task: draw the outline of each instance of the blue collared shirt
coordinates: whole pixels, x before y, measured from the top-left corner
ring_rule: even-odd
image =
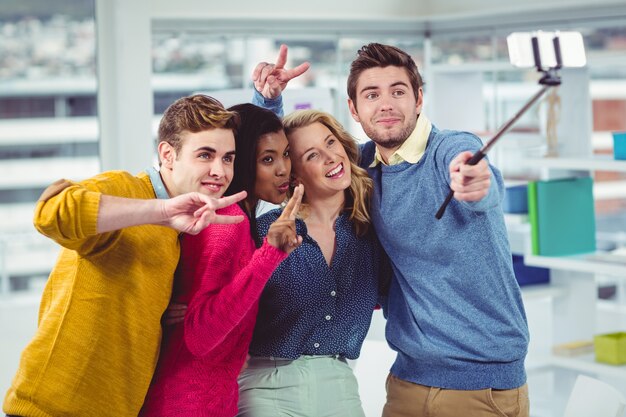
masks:
[[[336,251],[329,267],[320,248],[313,238],[308,235],[305,223],[300,219],[296,219],[296,232],[303,237],[303,244],[280,264],[268,282],[261,297],[257,321],[250,349],[250,355],[294,359],[302,355],[340,355],[353,360],[359,356],[361,347],[370,325],[373,311],[379,300],[379,292],[384,292],[385,283],[390,274],[386,257],[373,232],[363,238],[357,236],[346,212],[336,219]],[[279,217],[281,210],[272,210],[259,218],[257,228],[261,238],[266,235],[271,224]]]
[[[148,174],[156,196],[159,199],[169,199],[170,197],[166,189],[159,172],[155,167],[151,167],[145,170]]]

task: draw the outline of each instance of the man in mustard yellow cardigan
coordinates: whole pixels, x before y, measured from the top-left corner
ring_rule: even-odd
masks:
[[[122,171],[107,172],[81,182],[61,180],[46,189],[36,206],[34,222],[38,230],[61,245],[62,251],[46,285],[40,306],[38,330],[22,354],[18,370],[3,404],[4,413],[21,417],[76,416],[136,416],[140,410],[156,364],[161,336],[161,316],[169,302],[174,272],[179,258],[178,232],[197,233],[210,223],[236,223],[243,218],[219,216],[215,211],[245,198],[245,193],[223,198],[214,198],[222,195],[235,157],[234,131],[238,122],[237,115],[224,109],[220,103],[206,96],[197,95],[178,100],[166,110],[159,128],[159,146],[160,170],[150,169],[135,176]]]

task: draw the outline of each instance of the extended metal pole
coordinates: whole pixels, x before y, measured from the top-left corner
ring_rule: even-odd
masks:
[[[467,161],[466,165],[476,165],[479,161],[485,157],[487,153],[496,142],[537,100],[549,89],[555,85],[551,84],[549,85],[544,85],[520,110],[498,130],[496,134],[478,151],[473,155],[471,159]],[[435,216],[437,219],[441,219],[454,194],[454,190],[450,190],[445,200],[437,212]]]

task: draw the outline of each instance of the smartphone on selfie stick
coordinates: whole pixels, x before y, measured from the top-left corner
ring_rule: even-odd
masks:
[[[502,126],[490,140],[465,163],[468,165],[475,165],[481,160],[504,133],[546,92],[551,88],[561,84],[561,79],[558,71],[563,67],[584,67],[586,63],[582,35],[578,32],[540,32],[518,32],[510,34],[507,38],[510,62],[516,67],[525,68],[535,67],[538,71],[544,74],[538,83],[543,86],[517,113]],[[454,195],[454,191],[450,190],[445,200],[435,215],[436,219],[441,219]]]

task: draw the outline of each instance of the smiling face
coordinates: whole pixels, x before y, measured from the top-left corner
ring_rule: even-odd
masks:
[[[217,128],[194,133],[186,131],[181,134],[181,145],[179,153],[167,142],[159,142],[159,154],[162,162],[161,169],[161,175],[171,197],[194,191],[217,198],[222,196],[232,181],[235,156],[235,140],[232,130]]]
[[[281,131],[268,133],[260,137],[257,143],[256,158],[256,178],[254,188],[255,197],[262,200],[270,202],[274,204],[279,204],[284,201],[289,187],[289,177],[291,170],[291,161],[289,155],[289,144],[287,139],[283,130],[279,130]]]
[[[307,126],[295,129],[289,133],[290,152],[292,163],[293,175],[298,182],[304,184],[305,194],[309,201],[318,197],[325,197],[344,192],[351,185],[351,169],[349,159],[343,146],[327,127],[321,123],[316,122]]]
[[[356,100],[349,100],[349,106],[351,114],[354,120],[360,123],[368,137],[381,147],[392,152],[399,148],[410,135],[415,128],[418,116],[421,111],[423,99],[421,87],[417,100],[407,73],[404,68],[395,66],[377,67],[364,70],[360,75],[356,84]]]

